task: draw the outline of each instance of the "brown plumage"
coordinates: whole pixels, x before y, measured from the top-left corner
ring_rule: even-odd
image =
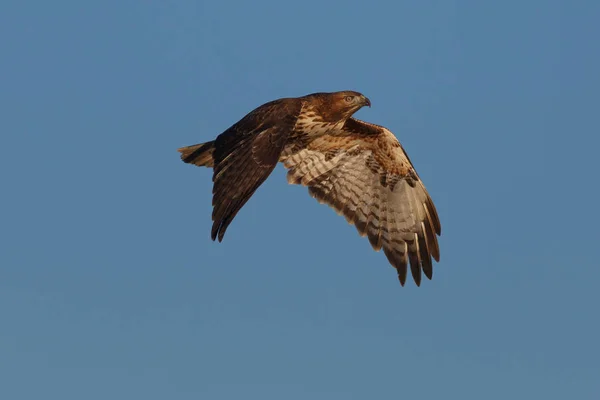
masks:
[[[317,93],[297,98],[284,98],[267,103],[252,111],[212,141],[178,149],[184,162],[213,168],[213,223],[211,239],[221,241],[233,218],[273,170],[279,161],[288,169],[288,183],[306,185],[311,196],[333,208],[358,230],[362,236],[367,236],[373,248],[378,251],[382,248],[392,266],[396,268],[400,284],[405,285],[408,265],[417,286],[421,281],[421,270],[429,280],[433,275],[432,258],[439,262],[439,251],[437,236],[441,234],[441,226],[434,204],[404,150],[394,135],[387,128],[351,118],[355,112],[371,102],[364,95],[351,91],[330,93]]]

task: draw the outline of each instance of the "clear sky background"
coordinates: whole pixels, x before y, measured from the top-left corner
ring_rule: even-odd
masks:
[[[430,399],[600,399],[600,304],[598,149],[600,98],[599,1],[301,1],[4,1],[0,7],[0,398],[5,399]],[[372,100],[373,108],[360,110],[356,117],[387,126],[399,137],[434,199],[442,221],[441,262],[434,267],[434,279],[417,288],[411,280],[403,289],[386,259],[331,209],[312,200],[305,188],[287,185],[281,164],[239,214],[221,244],[210,241],[212,172],[181,163],[176,148],[210,140],[255,107],[275,98],[346,89],[359,90]]]

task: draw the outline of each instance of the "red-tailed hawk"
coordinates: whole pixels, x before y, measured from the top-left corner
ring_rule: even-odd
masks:
[[[432,257],[439,262],[439,249],[436,235],[441,235],[441,225],[433,202],[401,145],[393,134],[386,128],[352,118],[353,114],[362,107],[371,105],[370,100],[358,92],[344,91],[332,93],[317,93],[295,98],[283,98],[266,103],[252,111],[212,141],[178,149],[184,162],[213,168],[213,188],[212,239],[221,241],[229,225],[237,213],[281,161],[288,170],[288,183],[306,185],[311,196],[333,208],[355,226],[361,236],[367,236],[373,248],[378,251],[382,248],[392,266],[396,268],[400,284],[405,285],[408,264],[416,284],[421,285],[421,270],[428,278],[432,278]]]

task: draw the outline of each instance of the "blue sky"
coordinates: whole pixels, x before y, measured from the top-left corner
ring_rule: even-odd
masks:
[[[199,399],[485,398],[597,399],[600,392],[598,213],[597,167],[600,54],[598,50],[600,3],[588,1],[277,2],[127,1],[8,1],[0,8],[1,206],[0,296],[0,397],[8,399]],[[357,117],[389,127],[401,140],[435,201],[442,223],[441,262],[434,267],[434,280],[401,288],[383,253],[377,253],[335,212],[311,199],[304,188],[288,185],[281,165],[239,213],[221,244],[210,241],[211,171],[182,164],[177,147],[210,140],[258,105],[276,98],[347,89],[359,90],[370,98],[374,107],[359,111]]]

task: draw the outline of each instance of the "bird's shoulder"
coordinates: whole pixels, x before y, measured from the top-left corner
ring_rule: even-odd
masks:
[[[349,118],[340,130],[334,134],[321,137],[312,142],[309,146],[315,149],[330,150],[336,148],[348,150],[351,149],[356,152],[368,152],[372,154],[375,160],[381,167],[384,170],[399,176],[416,175],[412,163],[403,147],[395,135],[386,127],[354,118]]]

